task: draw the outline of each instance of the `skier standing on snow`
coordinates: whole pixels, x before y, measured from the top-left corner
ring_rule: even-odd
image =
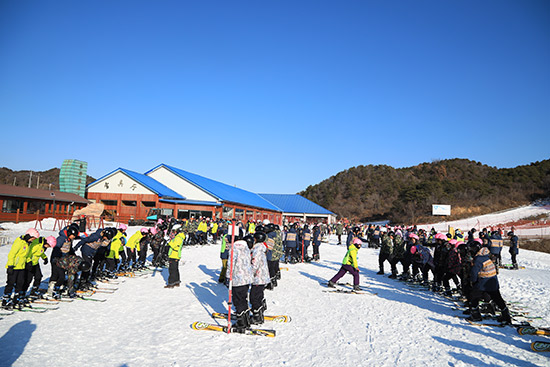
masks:
[[[264,289],[266,285],[270,283],[270,278],[266,255],[267,249],[266,241],[267,237],[265,233],[256,230],[254,237],[255,243],[252,249],[251,255],[251,259],[253,278],[250,293],[250,300],[252,311],[252,324],[262,324],[264,321],[264,312],[266,308],[266,303],[264,297]]]
[[[383,232],[381,238],[381,245],[378,262],[379,262],[379,270],[378,275],[384,275],[384,261],[388,261],[391,265],[392,261],[393,245],[393,239],[394,235],[393,232]]]
[[[518,266],[516,257],[519,252],[519,240],[517,236],[515,235],[513,231],[507,232],[510,239],[510,247],[509,252],[510,252],[513,269],[518,269]]]
[[[52,296],[57,283],[63,284],[65,280],[65,270],[57,265],[57,261],[70,254],[74,254],[74,251],[72,247],[72,242],[79,236],[78,225],[79,224],[73,223],[60,231],[56,241],[56,245],[53,249],[50,257],[51,273],[47,294],[48,296]],[[58,286],[57,290],[59,290]]]
[[[320,257],[319,248],[321,244],[321,240],[322,236],[320,228],[317,224],[313,229],[313,260],[316,261],[320,260]]]
[[[251,254],[250,250],[255,242],[253,236],[246,236],[241,241],[240,236],[235,235],[235,241],[233,244],[233,252],[231,262],[232,274],[230,274],[232,286],[231,290],[232,294],[232,300],[236,313],[236,319],[235,328],[246,328],[250,327],[250,320],[248,300],[248,293],[250,285],[253,280],[253,276],[251,260]]]
[[[25,284],[25,269],[27,262],[27,260],[30,256],[31,244],[35,239],[39,238],[39,234],[37,230],[31,227],[26,233],[15,240],[8,254],[8,258],[6,266],[7,272],[7,282],[4,290],[4,294],[1,307],[10,308],[18,305],[19,301],[25,294],[22,294]],[[11,296],[12,292],[15,288],[15,294],[12,300]]]
[[[408,270],[404,259],[405,251],[405,243],[404,243],[401,230],[397,229],[393,237],[393,245],[392,260],[390,261],[392,274],[388,278],[396,279],[398,274],[397,265],[399,263],[401,263],[403,269],[402,272],[402,277]]]
[[[179,261],[181,258],[181,253],[185,236],[185,232],[180,232],[168,243],[169,249],[168,257],[169,259],[169,275],[167,285],[163,288],[170,288],[179,287],[180,284]],[[175,225],[171,230],[176,231],[182,226],[180,225]]]
[[[498,319],[499,322],[507,323],[511,323],[511,319],[510,314],[505,302],[500,294],[496,268],[494,263],[490,260],[489,256],[490,250],[486,247],[481,247],[474,257],[474,263],[471,272],[471,280],[473,287],[470,303],[470,317],[467,319],[474,321],[481,321],[482,317],[478,306],[480,301],[483,297],[484,292],[488,293],[491,298],[501,310],[501,315]]]
[[[285,248],[285,263],[289,263],[289,262],[293,264],[297,262],[297,239],[298,241],[297,232],[297,223],[294,223],[288,231],[285,236],[284,244]]]
[[[48,258],[45,253],[45,249],[56,246],[56,240],[54,236],[50,236],[46,238],[41,237],[33,241],[31,244],[30,256],[27,261],[26,278],[26,283],[24,291],[26,292],[31,283],[34,283],[29,296],[33,297],[39,297],[41,296],[38,290],[42,279],[42,275],[39,260],[43,259],[45,265],[48,264]]]
[[[362,242],[359,238],[355,238],[350,245],[346,254],[342,262],[342,266],[338,272],[333,278],[328,281],[328,286],[334,288],[337,281],[341,278],[348,272],[353,275],[354,281],[353,290],[360,290],[359,282],[360,282],[358,265],[357,258],[357,253],[361,246]]]
[[[94,233],[87,237],[79,241],[79,242],[74,248],[75,252],[76,251],[81,248],[81,253],[83,260],[91,264],[99,248],[102,247],[106,248],[110,244],[111,240],[116,234],[116,228],[106,228],[104,229],[99,229]],[[85,289],[91,285],[89,281],[90,271],[82,272],[80,280],[81,289]]]

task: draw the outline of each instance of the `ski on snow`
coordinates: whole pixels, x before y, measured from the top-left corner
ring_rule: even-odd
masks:
[[[517,328],[517,330],[518,334],[523,335],[550,335],[550,329],[540,328],[529,326],[522,326]]]
[[[550,342],[542,341],[536,341],[531,343],[531,349],[536,352],[550,352]]]
[[[286,315],[264,315],[264,320],[269,321],[273,321],[279,323],[287,323],[291,321],[291,317]],[[211,316],[216,319],[226,319],[228,318],[228,314],[226,313],[212,313]]]
[[[269,337],[275,337],[277,331],[266,329],[247,328],[245,329],[232,327],[231,332],[236,333],[248,335],[264,336]],[[195,330],[207,330],[220,332],[227,333],[227,326],[222,326],[220,325],[201,322],[195,322],[190,326]]]

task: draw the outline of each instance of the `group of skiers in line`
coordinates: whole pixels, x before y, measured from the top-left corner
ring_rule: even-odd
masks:
[[[453,280],[457,290],[467,299],[469,317],[474,321],[482,320],[479,305],[480,300],[485,299],[494,312],[495,305],[501,310],[500,322],[511,323],[509,311],[500,293],[497,275],[499,266],[501,262],[502,238],[500,231],[488,232],[485,228],[475,237],[476,229],[469,230],[467,240],[459,230],[451,234],[438,233],[433,229],[428,233],[415,227],[406,229],[397,227],[396,228],[380,228],[381,245],[379,256],[379,275],[384,275],[384,262],[389,262],[391,269],[391,278],[414,282],[429,286],[435,292],[443,292],[447,297],[452,295],[449,281]],[[363,243],[367,242],[359,226],[354,226],[348,237],[348,249],[340,270],[328,283],[329,287],[334,287],[336,282],[347,272],[354,276],[354,289],[359,290],[359,269],[357,263],[357,253]],[[510,252],[513,264],[513,269],[517,269],[518,237],[511,230],[508,234],[510,242]],[[401,264],[403,271],[398,275],[397,264]],[[431,271],[433,282],[428,280]]]

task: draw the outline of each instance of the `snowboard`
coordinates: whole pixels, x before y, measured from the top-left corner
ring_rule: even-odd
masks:
[[[550,342],[542,341],[536,341],[532,343],[531,344],[531,349],[536,352],[550,352]]]
[[[269,337],[275,337],[276,333],[276,330],[250,328],[242,329],[232,327],[231,332],[236,333],[248,335],[264,336]],[[220,332],[227,333],[227,326],[223,326],[215,324],[211,324],[202,322],[194,322],[191,326],[192,329],[197,330],[207,330]]]
[[[286,315],[264,315],[264,320],[267,321],[273,321],[279,323],[287,323],[291,321],[291,317]],[[228,314],[226,313],[212,313],[211,316],[216,319],[226,319],[228,318]]]
[[[517,330],[518,334],[523,335],[550,335],[550,329],[539,328],[527,326],[523,327],[518,327]]]

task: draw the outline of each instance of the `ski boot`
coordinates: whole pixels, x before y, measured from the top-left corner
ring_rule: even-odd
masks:
[[[258,325],[263,324],[264,322],[263,307],[261,307],[257,310],[253,310],[252,313],[251,324]]]
[[[379,275],[383,275],[384,273],[383,269],[381,269],[375,274]]]
[[[397,278],[397,274],[396,273],[392,273],[389,277],[391,279],[396,279]]]
[[[10,310],[12,309],[14,305],[13,302],[11,295],[4,295],[2,299],[2,308]]]
[[[34,299],[38,299],[42,298],[42,294],[40,292],[38,287],[32,287],[30,292],[29,294],[29,298]]]
[[[56,282],[52,282],[52,281],[48,283],[48,288],[45,294],[46,297],[49,298],[53,297],[53,293]]]
[[[361,291],[361,287],[358,285],[354,285],[353,287],[353,291]]]
[[[333,281],[328,281],[328,282],[327,286],[331,288],[336,288],[336,283],[332,282]]]
[[[60,288],[59,286],[55,286],[53,287],[52,298],[58,300],[62,298],[61,291],[60,293]]]
[[[496,320],[503,324],[511,324],[512,322],[511,317],[509,311],[509,310],[507,307],[503,309],[500,316]]]
[[[236,315],[237,316],[237,320],[233,327],[234,327],[235,331],[238,332],[242,332],[250,327],[251,323],[249,312],[251,310],[247,309]]]
[[[27,307],[31,306],[31,302],[29,300],[25,295],[25,292],[21,292],[19,295],[18,300],[19,305],[22,307]]]
[[[467,320],[477,322],[482,321],[482,317],[480,311],[478,307],[470,309],[470,315],[467,319]]]
[[[497,314],[496,313],[495,305],[491,300],[490,302],[486,304],[486,313],[493,315]]]
[[[443,293],[444,296],[447,297],[451,297],[452,295],[452,293],[450,289],[446,289]]]

